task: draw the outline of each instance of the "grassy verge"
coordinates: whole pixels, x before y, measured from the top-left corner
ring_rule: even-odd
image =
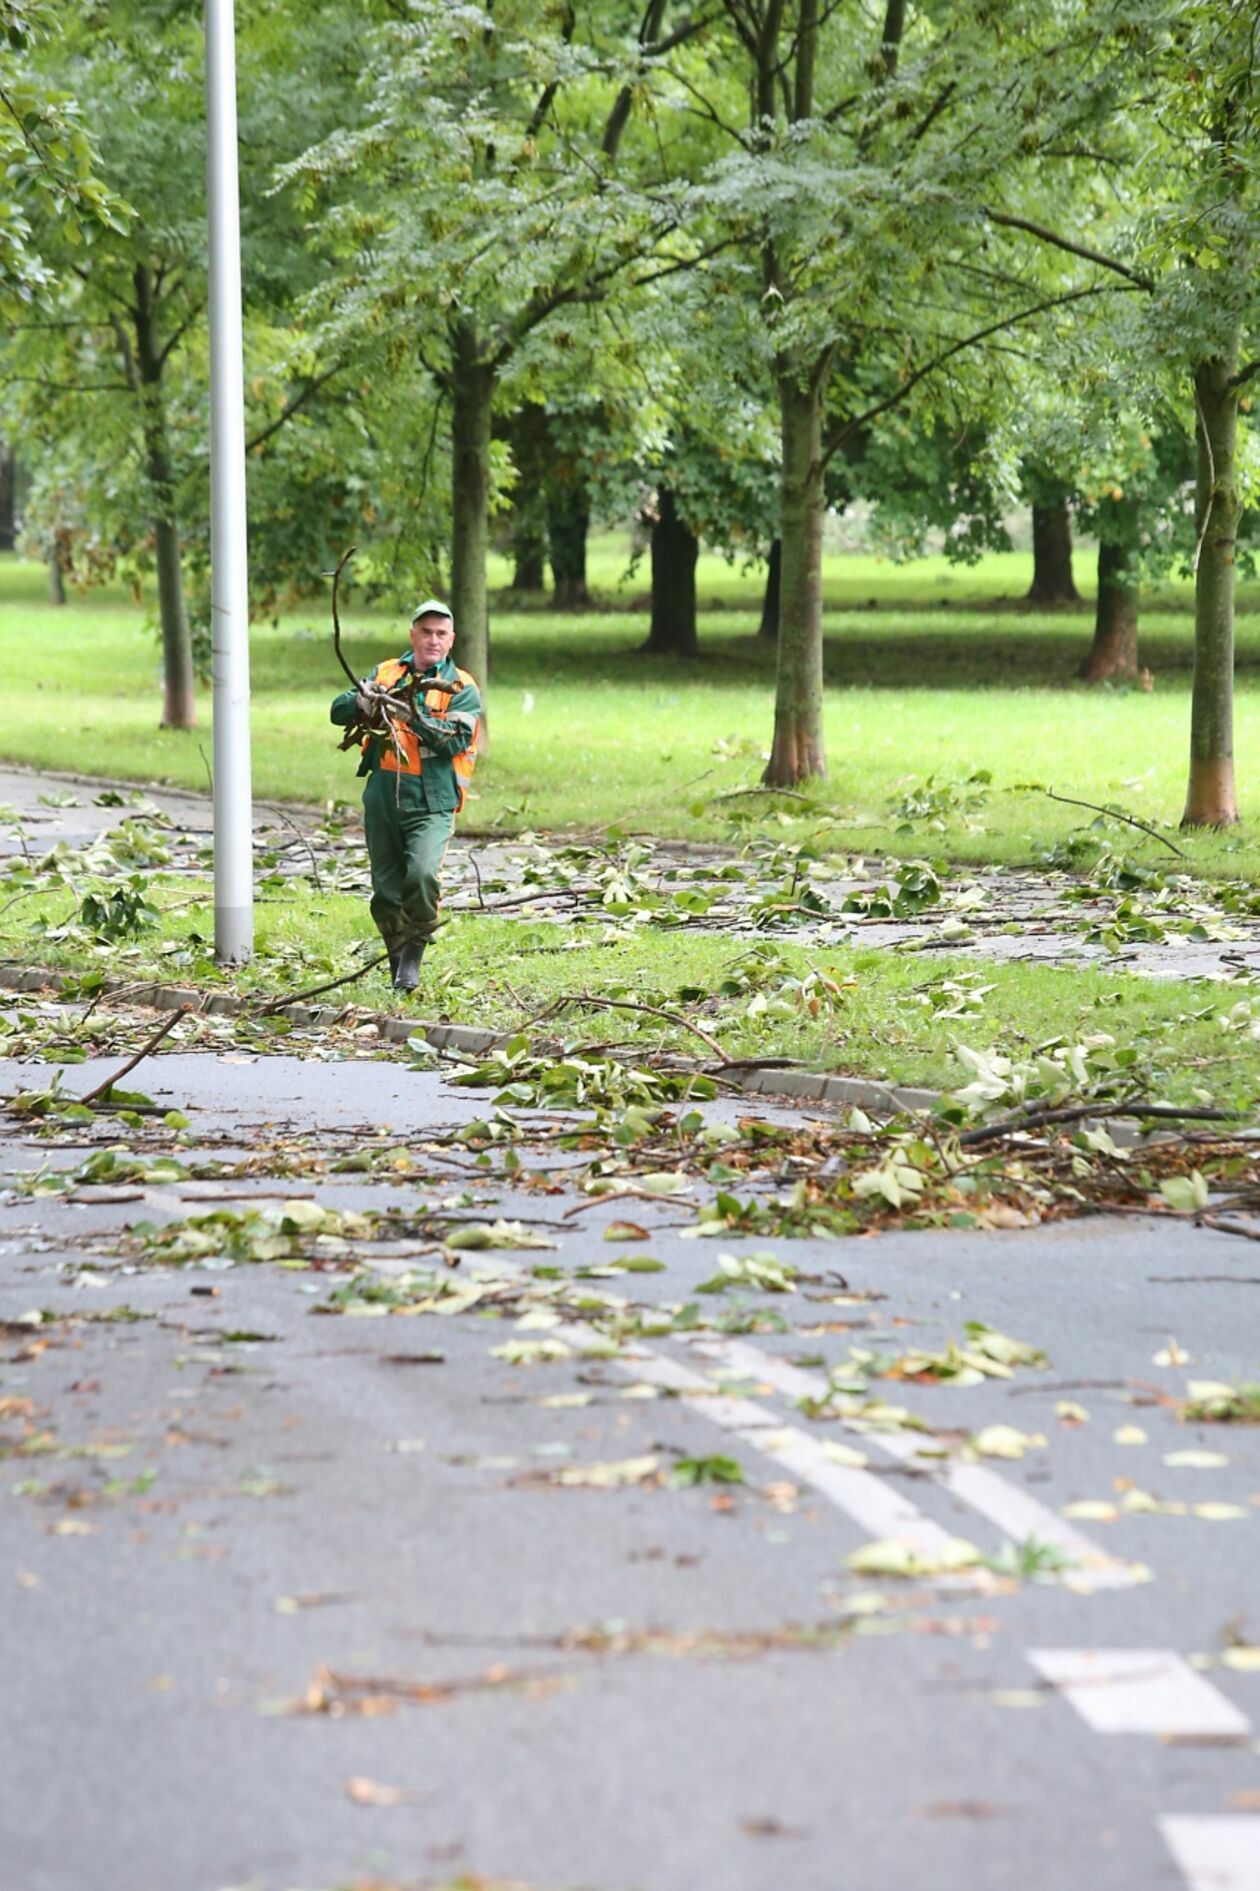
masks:
[[[965,1078],[957,1046],[1021,1056],[1052,1041],[1087,1042],[1106,1037],[1135,1052],[1153,1092],[1182,1103],[1197,1098],[1252,1109],[1260,1098],[1260,1042],[1249,1027],[1260,1003],[1218,986],[1145,980],[1122,972],[979,963],[961,958],[837,947],[818,950],[762,939],[749,942],[697,931],[556,924],[469,913],[452,919],[428,953],[421,992],[404,1002],[374,973],[328,998],[508,1031],[565,997],[620,999],[677,1013],[718,1040],[729,1057],[793,1057],[821,1069],[944,1088]],[[238,990],[241,994],[290,995],[351,970],[376,951],[361,900],[289,882],[259,899],[256,956],[242,971],[223,971],[211,957],[212,912],[209,885],[156,875],[148,888],[161,922],[131,942],[105,946],[68,921],[75,903],[65,890],[31,896],[9,910],[7,956],[75,972]],[[591,1011],[572,1005],[545,1026],[574,1043],[622,1043],[674,1049],[709,1060],[712,1055],[684,1024],[632,1011]]]
[[[936,559],[900,569],[870,558],[832,558],[827,565],[827,739],[831,775],[802,801],[726,795],[755,785],[771,731],[773,655],[754,635],[759,577],[705,561],[700,660],[683,664],[639,655],[647,618],[640,608],[562,617],[540,610],[495,614],[491,751],[483,761],[465,825],[501,831],[623,828],[688,838],[728,838],[735,817],[844,852],[1034,866],[1088,816],[1021,787],[1035,781],[1094,802],[1116,801],[1145,821],[1175,823],[1184,797],[1191,648],[1187,597],[1170,589],[1143,616],[1144,658],[1156,673],[1153,692],[1086,689],[1071,679],[1090,634],[1090,610],[1028,614],[1013,603],[1027,583],[1027,559],[1011,555],[958,574]],[[183,735],[156,729],[158,649],[140,606],[108,589],[59,611],[39,601],[42,571],[0,558],[0,757],[42,767],[205,788],[209,773],[209,698],[202,694],[203,731]],[[353,758],[337,753],[326,707],[338,685],[322,604],[313,604],[253,633],[254,785],[259,796],[316,801],[357,798]],[[1239,616],[1238,774],[1245,808],[1260,774],[1260,611]],[[1218,877],[1260,874],[1260,843],[1246,831],[1183,839],[1191,868]],[[360,671],[401,643],[401,616],[349,609],[348,655]],[[625,559],[604,547],[603,557],[613,578]],[[1171,859],[1152,841],[1138,841],[1150,859]]]

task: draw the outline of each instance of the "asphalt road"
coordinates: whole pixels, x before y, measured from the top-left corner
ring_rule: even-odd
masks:
[[[662,1333],[600,1357],[582,1328],[484,1317],[317,1317],[344,1274],[253,1266],[140,1268],[113,1249],[124,1226],[206,1211],[170,1184],[135,1202],[10,1199],[0,1209],[0,1430],[12,1446],[0,1485],[0,1583],[7,1588],[5,1686],[0,1701],[0,1878],[6,1891],[308,1891],[505,1879],[537,1891],[920,1891],[1255,1891],[1260,1884],[1260,1673],[1238,1646],[1260,1642],[1260,1430],[1178,1422],[1188,1381],[1260,1379],[1260,1262],[1251,1243],[1164,1222],[1087,1220],[1031,1232],[923,1234],[769,1244],[817,1281],[800,1294],[715,1297],[711,1322],[735,1303],[781,1314],[786,1331]],[[198,1135],[247,1148],[319,1127],[330,1138],[387,1121],[407,1147],[486,1111],[486,1099],[392,1064],[241,1057],[163,1056],[143,1072],[149,1095],[192,1112]],[[856,1344],[889,1355],[958,1338],[970,1319],[1040,1346],[1050,1365],[972,1387],[880,1383],[928,1429],[871,1434],[805,1417],[796,1400]],[[629,1251],[600,1237],[627,1204],[531,1193],[460,1172],[477,1206],[545,1228],[555,1253],[466,1254],[458,1278],[605,1262]],[[933,1550],[949,1535],[992,1555],[1032,1537],[1063,1551],[1052,1580],[1019,1582],[988,1569],[908,1580],[852,1570],[845,1559],[877,1539]],[[590,1283],[653,1304],[687,1300],[732,1243],[686,1239],[678,1203],[634,1201],[663,1271]],[[385,1207],[416,1187],[347,1175],[290,1186],[338,1208]],[[964,1438],[998,1423],[1046,1438],[1016,1462],[963,1456]],[[77,1154],[9,1131],[0,1167],[72,1166]],[[677,1488],[672,1465],[733,1456],[745,1481]],[[562,1357],[515,1365],[492,1349],[559,1337]],[[605,1488],[578,1480],[639,1458],[657,1463],[640,1481]],[[0,1064],[0,1094],[31,1082],[31,1068]],[[81,1092],[107,1070],[86,1064],[65,1074]],[[384,1254],[375,1269],[388,1282],[409,1264]],[[1168,1464],[1187,1450],[1224,1462]]]

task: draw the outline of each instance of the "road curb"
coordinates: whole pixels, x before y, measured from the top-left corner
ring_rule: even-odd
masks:
[[[891,1113],[932,1109],[940,1095],[930,1090],[817,1072],[760,1068],[744,1071],[736,1068],[723,1073],[724,1080],[753,1095],[832,1104]],[[232,1017],[247,1014],[248,1007],[232,993],[106,978],[101,989],[102,999],[120,1001],[136,1008],[169,1011],[185,1007],[204,1015]],[[401,1017],[363,1009],[363,1022],[376,1022],[382,1037],[396,1043],[420,1036],[434,1048],[483,1057],[512,1033]],[[51,968],[0,963],[0,988],[15,992],[59,991],[72,980]],[[328,1027],[359,1007],[290,1004],[271,1013],[305,1029]]]

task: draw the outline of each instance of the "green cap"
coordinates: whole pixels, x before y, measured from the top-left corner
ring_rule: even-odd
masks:
[[[410,616],[412,625],[421,618],[428,615],[438,615],[443,616],[453,621],[453,614],[447,605],[435,598],[428,598],[417,605]]]

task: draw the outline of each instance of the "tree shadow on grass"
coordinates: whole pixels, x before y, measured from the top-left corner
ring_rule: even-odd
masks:
[[[1088,607],[1070,613],[877,611],[830,613],[825,623],[824,674],[828,688],[882,690],[1099,690],[1078,680],[1077,671],[1090,646],[1093,614]],[[536,691],[549,685],[590,691],[612,689],[657,696],[662,689],[719,691],[773,686],[776,663],[775,645],[758,639],[751,616],[736,626],[730,612],[702,616],[698,657],[681,659],[641,652],[645,625],[623,615],[517,616],[493,624],[493,687]],[[259,640],[254,649],[254,688],[262,692],[327,687],[330,698],[342,684],[327,643]],[[1140,636],[1140,662],[1152,671],[1155,687],[1188,688],[1193,668],[1192,621],[1187,611],[1153,613]],[[402,641],[386,629],[377,635],[354,634],[346,639],[347,660],[356,674],[367,674],[381,659],[402,649]],[[1244,684],[1260,676],[1260,614],[1238,620],[1237,672]]]

